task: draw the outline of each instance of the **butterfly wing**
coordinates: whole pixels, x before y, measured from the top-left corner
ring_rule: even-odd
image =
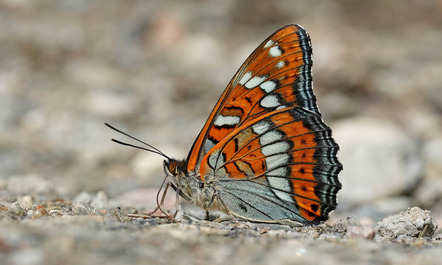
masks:
[[[337,193],[342,186],[337,177],[342,167],[335,155],[339,148],[332,138],[330,129],[322,120],[313,91],[311,71],[312,63],[312,50],[309,35],[299,25],[289,25],[277,31],[260,44],[244,63],[232,79],[216,105],[190,151],[187,161],[187,172],[195,172],[202,180],[215,186],[217,196],[233,215],[256,221],[271,221],[287,219],[309,224],[327,219],[329,212],[337,206]]]
[[[308,224],[326,220],[330,211],[336,208],[337,202],[337,192],[342,187],[338,179],[338,174],[342,168],[336,156],[339,147],[332,138],[330,128],[324,123],[319,115],[298,106],[293,106],[263,114],[243,124],[215,145],[202,160],[200,172],[207,183],[213,182],[217,183],[218,196],[224,203],[232,214],[253,221],[270,221],[286,219]]]
[[[244,123],[258,116],[275,110],[294,105],[302,107],[320,115],[313,92],[311,71],[312,63],[312,50],[309,36],[302,27],[295,25],[289,25],[278,30],[261,43],[242,65],[230,82],[212,111],[207,121],[193,145],[187,159],[188,163],[187,167],[188,171],[198,171],[200,165],[203,158],[217,143]]]

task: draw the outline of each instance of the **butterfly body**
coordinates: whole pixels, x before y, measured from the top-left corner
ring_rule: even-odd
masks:
[[[181,196],[189,202],[207,211],[221,211],[226,212],[216,195],[220,188],[217,184],[218,180],[209,176],[203,181],[197,172],[187,172],[186,166],[186,161],[179,161],[174,159],[164,160],[164,170],[167,176],[171,177],[171,185]]]
[[[164,162],[164,168],[169,184],[186,200],[208,211],[218,210],[246,220],[261,222],[281,222],[285,220],[306,224],[314,224],[327,219],[329,214],[337,205],[337,192],[342,188],[337,176],[343,167],[336,157],[339,148],[332,136],[331,130],[324,122],[317,106],[312,83],[312,49],[309,35],[299,25],[288,25],[278,30],[261,43],[243,64],[231,80],[218,101],[192,147],[187,158],[181,161],[169,158],[157,149],[150,150],[167,158]]]

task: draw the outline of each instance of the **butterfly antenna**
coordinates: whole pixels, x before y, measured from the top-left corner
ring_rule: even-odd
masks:
[[[149,147],[150,148],[146,148],[139,146],[138,146],[124,142],[114,139],[111,140],[114,142],[123,145],[128,146],[139,149],[155,153],[164,157],[169,160],[170,160],[170,158],[158,149],[151,145],[126,133],[114,127],[107,123],[104,124],[113,130],[126,136]]]

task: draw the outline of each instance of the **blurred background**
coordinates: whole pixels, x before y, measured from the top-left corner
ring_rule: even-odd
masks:
[[[441,225],[442,216],[442,1],[361,1],[339,0],[330,1],[252,0],[239,1],[101,0],[0,0],[0,199],[11,202],[26,194],[39,198],[77,199],[80,194],[103,194],[111,201],[148,207],[155,204],[153,197],[163,178],[162,157],[111,143],[110,138],[127,140],[103,125],[107,122],[155,146],[171,157],[184,158],[221,93],[243,61],[267,36],[284,25],[295,23],[302,25],[311,35],[314,53],[314,84],[319,106],[326,122],[330,125],[341,148],[339,156],[345,168],[340,177],[343,184],[335,217],[353,216],[375,220],[415,205],[431,210]]]

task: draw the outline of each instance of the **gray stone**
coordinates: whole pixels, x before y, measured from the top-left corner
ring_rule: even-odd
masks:
[[[436,221],[431,217],[429,211],[423,210],[418,207],[414,207],[399,213],[388,217],[379,222],[378,223],[375,229],[376,231],[376,239],[383,240],[381,239],[394,240],[406,237],[432,237],[437,229],[438,225]]]
[[[419,181],[421,177],[423,168],[422,161],[419,156],[417,141],[407,135],[391,122],[384,120],[368,118],[355,118],[336,123],[333,126],[334,136],[340,147],[338,155],[345,168],[340,175],[340,179],[343,185],[343,189],[339,194],[340,201],[344,201],[344,205],[351,206],[355,204],[362,204],[373,201],[377,199],[407,192],[415,186]]]

